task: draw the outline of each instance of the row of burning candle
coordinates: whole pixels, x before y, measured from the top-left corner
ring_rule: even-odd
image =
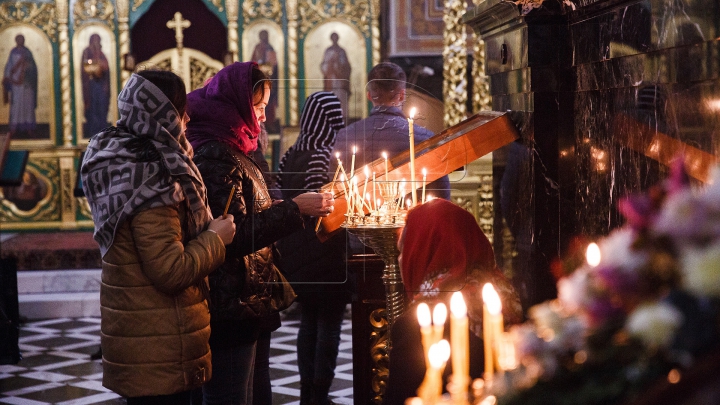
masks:
[[[385,176],[383,181],[376,181],[376,172],[370,173],[368,165],[364,166],[363,171],[365,178],[360,192],[360,180],[354,175],[355,155],[357,149],[353,146],[353,151],[349,178],[345,171],[339,153],[335,154],[338,164],[332,182],[333,188],[338,184],[338,188],[342,190],[346,197],[348,204],[348,215],[365,215],[365,208],[372,215],[380,214],[381,208],[385,207],[386,213],[395,213],[399,210],[407,209],[416,204],[416,200],[405,199],[406,192],[405,187],[407,182],[404,178],[399,181],[390,181],[388,174],[388,155],[384,151],[382,155],[385,161]],[[423,179],[422,184],[421,202],[425,203],[434,197],[426,193],[427,177],[427,170],[423,167],[422,172]],[[412,194],[415,194],[415,188],[410,184]],[[368,184],[370,184],[370,190],[368,193]]]
[[[438,403],[442,393],[442,376],[447,360],[451,357],[453,374],[451,378],[450,391],[452,403],[458,405],[468,405],[468,387],[470,383],[469,368],[469,332],[467,308],[461,292],[456,292],[451,296],[450,307],[451,311],[450,324],[450,343],[442,339],[447,313],[446,304],[440,303],[434,307],[431,319],[429,306],[424,303],[418,304],[417,315],[421,329],[422,343],[426,361],[426,375],[417,393],[418,397],[409,403],[430,405]],[[483,286],[483,331],[485,366],[484,382],[489,383],[494,379],[495,369],[499,373],[513,369],[517,366],[513,339],[503,329],[502,303],[492,284],[488,283]]]

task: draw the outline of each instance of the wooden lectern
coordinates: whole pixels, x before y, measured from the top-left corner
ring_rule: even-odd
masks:
[[[376,255],[355,255],[347,260],[348,272],[357,275],[357,293],[352,302],[353,387],[355,404],[376,404],[381,402],[387,381],[389,360],[387,346],[389,332],[385,312],[385,290],[382,279],[384,264]],[[415,146],[415,169],[427,168],[427,181],[431,182],[485,155],[518,139],[519,133],[506,112],[481,112]],[[410,152],[408,150],[389,159],[387,179],[385,175],[385,161],[381,158],[374,161],[369,165],[371,171],[376,173],[375,182],[398,181],[402,178],[410,180]],[[342,189],[327,183],[322,190],[332,190],[335,196],[335,211],[323,220],[317,235],[322,239],[337,231],[344,221],[348,206]],[[361,188],[366,180],[361,168],[355,172]],[[421,187],[423,183],[417,182],[416,187]],[[372,178],[367,186],[372,187]]]

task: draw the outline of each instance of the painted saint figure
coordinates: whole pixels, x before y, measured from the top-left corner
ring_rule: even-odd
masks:
[[[108,60],[102,51],[101,38],[98,34],[92,34],[89,40],[89,44],[82,53],[82,69],[81,73],[83,97],[85,122],[83,130],[84,138],[89,138],[98,133],[110,125],[107,120],[110,97],[110,80]]]
[[[25,45],[25,39],[23,35],[17,35],[15,39],[16,47],[11,50],[5,67],[2,81],[3,87],[3,100],[5,104],[10,103],[9,124],[9,131],[12,135],[23,133],[31,136],[36,127],[36,117],[35,112],[37,105],[38,70],[31,51]]]
[[[344,117],[348,117],[348,100],[351,93],[350,88],[350,83],[351,67],[345,50],[338,44],[339,35],[334,32],[329,36],[333,44],[325,50],[321,66],[321,70],[324,77],[324,90],[332,92],[337,96],[341,103]]]
[[[251,57],[251,61],[256,62],[261,71],[271,80],[276,82],[279,77],[277,55],[275,50],[269,42],[269,34],[267,30],[261,30],[259,33],[259,43],[255,46]],[[276,91],[271,93],[269,102],[265,109],[266,120],[265,125],[268,132],[274,133],[279,132],[279,122],[277,118],[276,112],[278,104],[278,92]]]

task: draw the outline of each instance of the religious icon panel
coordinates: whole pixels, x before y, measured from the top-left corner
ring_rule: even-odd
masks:
[[[9,132],[15,144],[53,144],[55,137],[55,114],[53,77],[54,63],[50,42],[43,32],[31,25],[12,25],[0,31],[0,59],[2,74],[2,100],[0,104],[0,132]]]
[[[308,81],[305,85],[307,95],[317,91],[333,91],[341,102],[344,116],[349,119],[366,117],[367,113],[367,105],[365,101],[366,65],[367,58],[364,37],[351,25],[336,21],[332,21],[320,25],[308,33],[304,41],[304,49],[305,71]]]
[[[287,85],[284,79],[284,36],[280,26],[269,20],[264,19],[253,23],[244,29],[242,42],[243,46],[242,61],[255,61],[273,82],[273,88],[266,111],[266,128],[268,132],[274,134],[280,132],[280,127],[284,122],[284,97]]]
[[[95,134],[107,127],[113,125],[117,118],[117,106],[115,102],[117,94],[117,86],[116,55],[114,37],[107,27],[103,25],[87,25],[75,33],[73,46],[75,51],[74,59],[75,77],[76,128],[79,139],[86,141]]]

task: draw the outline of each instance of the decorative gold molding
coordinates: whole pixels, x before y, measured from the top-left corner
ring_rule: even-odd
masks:
[[[21,2],[17,1],[0,4],[0,26],[13,23],[22,23],[36,26],[45,32],[52,42],[56,42],[57,27],[56,10],[60,11],[61,7],[46,2],[41,4],[28,2]],[[61,0],[57,4],[64,3]]]
[[[129,29],[129,0],[116,0],[117,15],[118,23],[118,34],[119,56],[121,63],[121,70],[120,72],[121,82],[123,86],[130,76],[130,72],[125,69],[125,55],[129,54],[130,50]]]
[[[223,0],[210,0],[213,5],[217,8],[219,12],[223,12],[224,11],[223,4]]]
[[[190,71],[190,89],[192,90],[197,89],[202,87],[204,82],[208,79],[214,76],[219,70],[214,67],[210,66],[202,60],[190,57],[189,59]]]
[[[278,22],[282,15],[282,3],[278,0],[255,0],[251,1],[243,1],[242,5],[243,13],[243,17],[246,23],[259,18],[266,18]]]
[[[389,334],[387,316],[387,312],[385,308],[378,308],[371,313],[369,319],[371,329],[370,338],[371,343],[370,348],[370,354],[372,361],[372,374],[371,385],[374,395],[371,401],[375,404],[380,405],[387,385],[389,373]]]
[[[61,218],[63,224],[74,223],[76,219],[75,210],[75,198],[73,194],[73,190],[75,174],[75,166],[73,157],[64,157],[59,159],[60,173],[60,188],[59,192],[60,196]]]
[[[489,79],[485,73],[486,56],[485,49],[485,45],[481,38],[473,33],[474,38],[473,45],[473,53],[472,72],[473,82],[472,103],[473,113],[488,110],[492,110],[492,100],[489,88]]]
[[[297,0],[287,0],[285,4],[288,22],[288,36],[287,40],[288,58],[288,72],[289,88],[288,92],[289,114],[289,126],[297,126],[299,121],[299,104],[298,81],[298,27],[299,23],[298,4]]]
[[[466,27],[462,22],[462,17],[465,12],[465,0],[446,0],[443,20],[445,24],[443,58],[444,62],[443,75],[444,73],[443,92],[445,103],[444,123],[445,127],[453,126],[466,118],[467,85],[466,74],[467,69],[466,44]]]
[[[362,0],[355,2],[351,0],[302,0],[299,5],[300,21],[300,31],[303,36],[307,34],[312,28],[329,19],[345,19],[357,27],[363,34],[366,38],[371,36],[370,21],[370,0]]]
[[[29,163],[26,169],[26,173],[35,176],[39,182],[42,182],[47,188],[45,196],[31,209],[26,211],[20,209],[13,203],[6,198],[2,198],[2,210],[0,210],[0,220],[3,222],[20,222],[29,220],[36,221],[58,221],[61,219],[60,210],[58,209],[60,197],[57,188],[60,182],[57,160],[53,159],[33,159]]]
[[[74,20],[74,27],[76,30],[79,26],[88,21],[101,21],[108,25],[112,31],[114,28],[114,8],[112,2],[108,0],[76,0],[73,8]]]
[[[146,0],[133,0],[132,11],[136,11],[144,2]]]

